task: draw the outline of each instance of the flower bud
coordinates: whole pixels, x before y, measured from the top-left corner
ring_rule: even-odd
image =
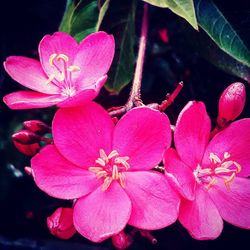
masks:
[[[31,120],[23,122],[23,126],[28,130],[40,135],[43,135],[47,133],[51,132],[51,128],[46,124],[43,122],[39,120]]]
[[[235,82],[227,87],[223,92],[220,98],[219,103],[219,114],[217,120],[218,125],[220,126],[226,123],[226,122],[235,120],[241,113],[244,107],[246,98],[246,93],[244,84],[243,84],[239,82]]]
[[[41,139],[42,138],[38,135],[28,130],[21,130],[17,132],[12,135],[12,140],[19,143],[24,144],[30,144],[39,143]]]
[[[37,143],[31,144],[24,144],[17,142],[13,140],[13,142],[18,151],[27,156],[34,156],[38,151],[39,153],[40,147],[41,146]]]
[[[56,236],[61,239],[68,239],[72,237],[76,232],[76,230],[73,224],[73,209],[71,208],[65,208],[61,207],[57,209],[56,209],[54,213],[50,216],[47,219],[47,225],[49,230],[52,235]]]
[[[162,42],[167,43],[169,42],[169,38],[167,29],[160,29],[159,31],[159,35]]]
[[[126,232],[122,231],[121,232],[117,234],[112,236],[112,243],[116,249],[118,249],[122,250],[127,248],[131,245],[133,241],[132,237],[124,233]]]
[[[157,244],[157,239],[149,232],[151,231],[143,230],[139,230],[140,233],[142,237],[146,238],[147,239],[152,243],[150,244]]]

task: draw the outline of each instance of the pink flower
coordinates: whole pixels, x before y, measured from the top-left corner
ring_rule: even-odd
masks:
[[[108,35],[104,32],[97,32],[92,34],[87,37],[79,44],[68,34],[60,32],[56,32],[52,36],[46,35],[41,41],[39,45],[39,50],[40,62],[34,59],[18,56],[11,56],[6,59],[4,66],[9,75],[16,81],[34,91],[19,91],[6,95],[3,100],[12,109],[18,109],[41,108],[55,105],[63,107],[77,106],[88,102],[94,99],[98,94],[101,88],[104,84],[107,78],[106,74],[110,67],[114,54],[114,41],[113,36]]]
[[[146,107],[135,108],[122,117],[115,126],[111,118],[103,108],[92,102],[82,107],[61,109],[56,113],[53,121],[52,132],[55,145],[46,146],[42,151],[33,158],[31,163],[35,181],[39,188],[54,197],[64,199],[75,199],[73,219],[75,227],[80,234],[95,242],[99,242],[122,231],[127,223],[135,227],[150,230],[159,229],[167,226],[175,221],[178,213],[179,197],[172,189],[163,174],[150,170],[160,162],[165,148],[170,146],[171,140],[171,134],[169,121],[166,115]]]
[[[219,133],[209,142],[210,129],[211,127],[210,120],[206,112],[205,105],[201,102],[189,102],[181,112],[177,121],[174,137],[176,150],[172,149],[167,149],[164,159],[166,174],[178,191],[182,194],[183,198],[181,201],[179,219],[182,225],[188,230],[192,237],[200,240],[213,239],[219,236],[223,228],[223,219],[232,224],[239,227],[250,229],[250,180],[246,178],[250,175],[250,119],[244,119],[234,122],[221,132]]]
[[[48,230],[49,228],[51,234],[58,237],[59,238],[64,239],[68,239],[72,237],[76,232],[76,229],[74,228],[73,221],[73,209],[71,208],[65,208],[61,207],[57,209],[56,209],[52,215],[47,218],[47,222]]]

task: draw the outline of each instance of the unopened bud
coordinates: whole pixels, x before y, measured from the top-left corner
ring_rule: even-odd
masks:
[[[220,98],[219,103],[219,114],[217,120],[218,125],[223,127],[223,126],[226,122],[235,120],[241,113],[244,107],[246,98],[246,93],[244,84],[243,84],[239,82],[235,82],[227,87],[223,92]]]
[[[12,140],[19,143],[24,144],[32,144],[40,142],[41,138],[40,136],[36,134],[31,131],[27,130],[21,130],[17,132],[12,135]]]
[[[24,170],[27,175],[32,176],[33,174],[32,168],[28,166],[24,167]]]
[[[41,146],[37,143],[31,144],[23,144],[13,140],[13,142],[18,151],[25,155],[30,156],[34,156],[38,151],[39,153],[40,147]]]
[[[157,244],[157,239],[149,232],[151,231],[143,230],[138,231],[140,232],[141,236],[147,239],[152,243],[150,244]]]
[[[23,126],[28,130],[40,135],[43,135],[47,133],[51,132],[51,128],[46,124],[43,122],[39,120],[31,120],[23,122]]]
[[[161,38],[162,42],[167,43],[169,42],[169,38],[167,29],[160,29],[159,32],[160,40]]]
[[[117,234],[112,236],[112,243],[116,249],[122,250],[127,248],[131,245],[133,241],[132,237],[124,233],[126,232],[122,231],[121,232]]]
[[[52,235],[56,236],[61,239],[68,239],[72,237],[76,232],[76,230],[73,224],[73,209],[71,208],[65,208],[61,207],[57,209],[56,209],[54,213],[50,216],[47,219],[47,225],[49,230]]]

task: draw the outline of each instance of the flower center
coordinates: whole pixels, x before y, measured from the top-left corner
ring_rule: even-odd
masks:
[[[206,184],[206,188],[209,189],[217,182],[216,177],[223,177],[226,188],[230,191],[230,187],[237,173],[241,172],[241,166],[237,162],[230,160],[231,155],[227,152],[225,152],[222,160],[215,154],[214,153],[210,153],[209,158],[211,162],[211,168],[202,168],[199,164],[196,169],[193,173],[195,177],[197,182],[200,183]]]
[[[49,63],[52,68],[53,68],[54,73],[51,74],[46,82],[46,84],[48,84],[52,82],[62,89],[63,94],[68,95],[66,96],[71,96],[75,94],[75,88],[72,83],[72,73],[80,71],[80,67],[76,65],[69,65],[69,58],[67,55],[63,54],[59,54],[53,53],[49,58]]]
[[[87,169],[95,174],[98,179],[99,179],[103,178],[102,191],[106,191],[108,189],[112,182],[114,180],[118,181],[123,188],[125,188],[125,177],[123,173],[123,172],[127,171],[130,167],[129,162],[128,164],[129,157],[125,156],[121,157],[116,150],[111,151],[109,155],[107,155],[103,149],[100,149],[100,157],[95,161],[96,165],[97,166],[91,167]]]

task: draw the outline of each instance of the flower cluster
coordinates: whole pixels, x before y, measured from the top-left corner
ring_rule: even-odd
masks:
[[[53,142],[40,149],[39,142],[45,140],[42,135],[51,129],[44,124],[36,120],[24,123],[25,129],[13,135],[13,141],[25,152],[26,144],[35,145],[39,152],[33,151],[29,155],[35,154],[31,161],[31,169],[26,169],[32,175],[38,187],[52,197],[63,199],[72,200],[72,208],[60,208],[48,218],[47,223],[51,233],[63,239],[69,238],[77,231],[91,241],[100,242],[113,236],[114,244],[122,244],[127,246],[131,243],[123,231],[127,224],[142,230],[154,230],[163,228],[173,223],[178,219],[195,239],[213,239],[219,236],[223,227],[223,219],[236,226],[250,229],[250,182],[248,178],[250,171],[250,119],[244,119],[230,123],[241,113],[245,102],[245,90],[242,84],[236,83],[226,90],[221,97],[217,128],[211,132],[211,123],[203,103],[194,101],[188,103],[180,113],[174,131],[174,142],[173,144],[170,122],[166,114],[146,106],[137,107],[130,110],[115,123],[106,110],[92,100],[96,97],[107,78],[107,74],[114,55],[114,38],[102,31],[90,35],[79,44],[71,37],[64,33],[58,32],[53,35],[44,37],[39,46],[40,62],[29,58],[13,56],[6,59],[5,68],[12,78],[34,91],[18,91],[4,97],[4,101],[11,109],[21,109],[47,107],[55,104],[60,107],[53,118],[52,129]],[[165,173],[158,170],[163,160]]]

